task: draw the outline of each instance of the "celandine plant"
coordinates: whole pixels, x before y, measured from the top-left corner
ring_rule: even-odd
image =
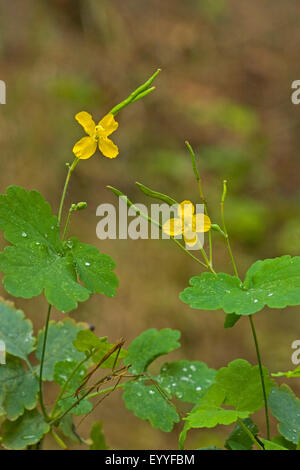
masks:
[[[122,388],[125,406],[141,419],[149,421],[152,426],[169,433],[175,424],[183,421],[178,445],[182,448],[190,428],[207,428],[237,423],[225,443],[225,449],[291,450],[300,448],[300,401],[286,385],[278,387],[262,364],[252,315],[266,306],[277,308],[300,304],[300,258],[287,256],[256,262],[249,270],[244,281],[240,280],[230,245],[224,217],[224,204],[227,186],[225,181],[221,205],[222,227],[211,222],[203,193],[194,153],[189,144],[193,167],[199,188],[200,202],[204,204],[205,214],[195,214],[191,201],[179,203],[177,216],[166,221],[163,225],[144,214],[120,191],[109,187],[142,217],[155,224],[186,254],[208,271],[191,279],[190,286],[179,297],[193,308],[209,310],[223,309],[226,314],[225,327],[231,327],[244,316],[248,316],[257,354],[258,365],[253,366],[245,360],[238,359],[216,371],[202,362],[184,360],[165,363],[156,374],[150,373],[149,366],[159,357],[179,348],[180,331],[167,328],[162,330],[151,329],[144,332],[124,350],[124,338],[110,344],[105,337],[97,337],[85,323],[76,323],[69,317],[57,322],[49,320],[53,306],[63,313],[70,312],[96,292],[111,297],[115,295],[118,281],[113,271],[115,264],[110,257],[68,235],[72,213],[86,208],[85,202],[74,203],[64,214],[64,201],[71,176],[81,159],[89,159],[98,149],[107,158],[115,158],[120,151],[109,137],[118,127],[115,117],[124,107],[144,97],[153,90],[152,84],[159,70],[149,80],[113,109],[96,125],[90,114],[84,111],[77,114],[76,118],[87,134],[74,147],[75,160],[69,166],[57,217],[53,214],[51,208],[40,193],[11,185],[0,199],[0,226],[9,244],[0,255],[0,268],[5,274],[3,284],[8,293],[16,297],[31,298],[44,293],[48,303],[45,326],[34,339],[32,323],[12,303],[0,299],[0,345],[5,346],[6,358],[0,357],[0,393],[1,445],[8,449],[42,449],[45,435],[50,434],[61,448],[67,449],[71,440],[92,450],[108,449],[102,430],[102,422],[95,422],[88,438],[83,438],[74,423],[74,416],[82,416],[79,423],[113,391]],[[213,262],[213,231],[224,238],[233,264],[234,275],[216,272]],[[51,407],[44,400],[44,383],[52,381],[60,387],[57,396]],[[145,193],[170,205],[176,204],[175,199],[139,184],[139,188]],[[265,411],[266,429],[259,431],[250,416],[262,407]],[[278,420],[278,435],[270,437],[269,412]],[[275,374],[299,378],[300,372],[299,368],[293,371]],[[208,232],[208,254],[201,242],[201,235]],[[190,404],[190,412],[185,416],[180,407],[181,401]],[[201,259],[190,252],[188,248],[199,249]],[[183,243],[177,238],[183,234]]]

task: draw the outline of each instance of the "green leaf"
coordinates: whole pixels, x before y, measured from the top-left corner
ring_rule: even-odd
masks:
[[[270,374],[275,377],[285,376],[289,378],[298,377],[300,377],[300,364],[297,368],[291,371],[281,372],[275,373]]]
[[[63,387],[68,380],[66,388],[66,392],[74,393],[80,384],[83,380],[86,374],[87,370],[86,366],[83,364],[78,368],[77,362],[71,360],[67,360],[63,361],[60,361],[56,363],[54,367],[53,378],[56,383]],[[74,373],[75,367],[77,369]]]
[[[65,437],[66,437],[72,440],[73,442],[78,443],[82,443],[83,441],[79,435],[77,434],[76,429],[74,423],[72,413],[71,415],[70,413],[66,415],[60,420],[59,427],[63,433]]]
[[[84,359],[85,355],[84,353],[80,352],[73,346],[72,342],[76,337],[78,332],[84,328],[84,325],[80,324],[76,324],[73,320],[67,318],[63,321],[57,322],[50,322],[48,331],[46,351],[43,370],[43,380],[53,380],[53,373],[55,364],[60,361],[66,360],[78,362]],[[37,359],[41,360],[42,347],[44,338],[44,330],[41,330],[38,335],[38,341],[36,353]]]
[[[271,412],[276,417],[279,422],[278,428],[280,433],[285,438],[297,445],[300,438],[300,401],[289,387],[285,384],[280,386],[280,388],[275,387],[271,390],[268,401]]]
[[[196,449],[197,450],[202,450],[200,451],[207,450],[214,450],[212,451],[219,450],[224,450],[220,448],[216,448],[218,447],[211,445],[213,446],[204,447]]]
[[[40,441],[45,434],[50,430],[50,427],[36,409],[31,411],[25,411],[25,413],[15,421],[10,421],[6,420],[3,424],[2,428],[3,432],[1,444],[7,449],[16,450],[20,450],[26,448],[27,446],[35,444]]]
[[[116,293],[116,289],[118,286],[118,280],[115,274],[112,272],[115,268],[115,262],[107,255],[100,253],[97,248],[91,245],[80,243],[74,238],[67,242],[72,244],[71,252],[72,252],[76,270],[78,273],[79,278],[87,289],[92,293],[98,293],[103,294],[109,297],[113,297]]]
[[[132,374],[140,374],[144,372],[150,364],[158,357],[168,353],[180,347],[178,340],[181,332],[167,328],[159,331],[155,329],[150,329],[145,331],[138,337],[133,340],[128,349],[128,354],[124,362],[126,365],[130,364],[131,366],[130,370]]]
[[[205,427],[209,428],[214,427],[219,424],[228,425],[236,422],[238,418],[248,418],[249,412],[245,410],[227,409],[223,407],[223,403],[225,402],[226,396],[225,392],[215,384],[210,387],[191,412],[186,419],[188,422],[188,429],[193,428],[200,428]]]
[[[172,430],[174,423],[179,422],[179,417],[173,405],[159,392],[155,386],[151,385],[144,385],[144,378],[125,383],[123,397],[126,407],[130,410],[134,412],[135,416],[143,420],[148,420],[154,428],[158,428],[165,432],[169,432]]]
[[[98,338],[92,331],[88,330],[82,330],[78,332],[76,339],[73,342],[73,344],[77,350],[82,352],[93,353],[91,358],[94,363],[99,363],[106,353],[107,353],[112,349],[114,345],[107,342],[107,337]],[[114,365],[118,355],[116,365],[118,365],[119,361],[125,357],[126,357],[127,353],[125,349],[121,348],[119,352],[117,350],[113,353],[101,364],[100,368],[112,368]]]
[[[49,303],[63,312],[68,312],[77,307],[79,301],[83,302],[88,299],[91,293],[99,292],[110,296],[114,295],[117,282],[115,275],[110,272],[114,267],[114,263],[107,257],[99,253],[97,249],[90,246],[81,244],[74,239],[63,244],[60,240],[60,229],[57,217],[53,216],[50,206],[38,192],[34,191],[28,192],[22,188],[16,186],[12,186],[7,189],[6,195],[0,195],[0,227],[4,232],[5,238],[14,246],[7,246],[0,256],[0,268],[6,275],[3,280],[5,290],[16,297],[31,298],[44,292]],[[77,282],[77,276],[84,282],[85,286]]]
[[[233,327],[241,317],[240,315],[232,314],[227,314],[225,318],[224,327],[225,329]]]
[[[94,423],[91,429],[90,436],[91,441],[92,439],[92,444],[90,445],[89,450],[108,450],[109,448],[106,443],[104,435],[102,430],[103,422],[101,421],[97,423]]]
[[[223,390],[226,397],[225,404],[233,407],[239,410],[244,410],[252,413],[261,408],[264,404],[260,375],[258,366],[253,366],[247,361],[240,358],[229,363],[227,367],[223,367],[217,371],[216,380],[217,386]],[[263,368],[265,387],[267,396],[274,385],[274,382],[269,377],[267,369]]]
[[[82,415],[86,415],[90,413],[92,411],[93,407],[92,403],[87,399],[83,398],[77,405],[72,408],[70,412],[74,415],[78,416]],[[63,397],[59,402],[59,407],[60,411],[64,412],[68,410],[77,400],[77,399],[79,399],[74,396]]]
[[[267,440],[262,438],[260,438],[260,439],[264,446],[265,450],[288,450],[287,448],[272,441]]]
[[[9,420],[16,420],[21,415],[22,415],[25,409],[29,410],[34,409],[37,403],[38,383],[37,378],[33,375],[31,371],[25,371],[21,361],[17,358],[10,356],[7,357],[6,365],[0,365],[0,414],[6,414]]]
[[[246,361],[241,359],[237,359],[217,371],[215,382],[204,394],[193,409],[188,415],[186,419],[186,424],[180,438],[180,445],[183,446],[187,431],[192,428],[213,427],[219,424],[228,425],[237,421],[238,418],[244,419],[254,412],[262,407],[264,403],[259,370],[259,366],[252,366]],[[266,392],[268,394],[273,386],[273,382],[269,379],[267,371],[264,367],[263,373],[264,373]]]
[[[229,314],[234,313],[238,315],[249,315],[260,311],[265,305],[271,308],[281,308],[300,304],[300,257],[291,257],[287,255],[279,258],[269,259],[255,262],[247,272],[244,283],[240,283],[238,278],[224,273],[220,273],[216,275],[209,273],[204,273],[200,276],[193,277],[190,281],[191,287],[185,289],[180,295],[181,300],[191,306],[192,308],[210,310],[223,309],[225,313]]]
[[[291,442],[285,439],[283,436],[279,435],[272,438],[272,442],[273,442],[289,450],[296,450],[296,444],[294,444]]]
[[[155,379],[161,388],[165,390],[168,394],[172,394],[177,398],[185,402],[196,403],[200,397],[212,384],[215,380],[216,371],[213,369],[209,369],[205,363],[197,361],[192,361],[183,360],[181,361],[167,363],[162,366],[160,373]]]
[[[74,361],[67,360],[65,361],[61,361],[56,363],[54,367],[54,371],[53,375],[54,381],[62,387],[68,382],[65,389],[65,393],[59,401],[58,405],[61,411],[65,411],[78,400],[74,393],[82,382],[86,374],[87,370],[86,366],[84,364],[79,367],[74,374],[74,370],[78,364]],[[71,413],[75,415],[80,415],[89,413],[93,407],[91,403],[85,398],[80,401],[81,402],[72,409]]]
[[[33,330],[31,321],[24,318],[24,313],[20,310],[16,310],[12,303],[5,301],[0,298],[0,340],[4,341],[7,353],[20,358],[26,361],[27,357],[34,349],[35,339],[33,336]]]
[[[231,433],[225,444],[225,448],[233,450],[252,450],[253,446],[253,441],[249,436],[244,430],[238,422],[234,429]],[[254,436],[259,432],[258,428],[254,422],[249,418],[243,420],[244,424]]]

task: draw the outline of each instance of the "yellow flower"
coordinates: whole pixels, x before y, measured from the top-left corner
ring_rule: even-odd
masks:
[[[201,233],[209,231],[211,227],[211,220],[207,215],[203,214],[194,214],[195,210],[194,206],[191,201],[185,200],[178,205],[177,213],[179,217],[170,219],[163,224],[163,231],[170,236],[177,236],[183,234],[184,239],[186,244],[191,247],[197,243],[198,239],[197,233]]]
[[[111,134],[118,128],[118,124],[115,120],[113,114],[108,114],[96,125],[89,113],[83,111],[75,115],[76,119],[83,128],[89,137],[84,137],[77,142],[73,148],[73,152],[78,159],[89,159],[95,152],[98,144],[99,149],[105,157],[111,158],[115,158],[119,152],[118,147],[107,137]]]

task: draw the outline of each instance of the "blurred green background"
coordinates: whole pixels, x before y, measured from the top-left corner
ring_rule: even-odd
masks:
[[[72,161],[72,146],[84,133],[73,117],[78,112],[85,109],[99,119],[114,105],[123,99],[159,67],[163,69],[155,84],[158,88],[151,95],[121,112],[118,117],[119,129],[112,138],[120,147],[120,157],[111,161],[97,154],[76,169],[68,194],[67,202],[88,201],[88,209],[73,216],[72,231],[86,242],[93,244],[116,260],[120,286],[115,299],[95,296],[71,315],[75,319],[93,323],[99,336],[107,335],[112,343],[122,336],[129,342],[147,328],[174,328],[182,331],[182,349],[172,354],[172,359],[202,360],[215,369],[239,356],[257,363],[247,318],[243,319],[231,330],[223,330],[224,313],[193,310],[179,300],[178,295],[191,276],[199,273],[199,267],[167,240],[97,240],[96,235],[96,207],[103,202],[117,202],[105,185],[116,186],[135,202],[150,203],[135,187],[135,180],[182,201],[186,198],[198,203],[198,194],[184,140],[189,140],[198,153],[202,179],[212,220],[220,224],[219,205],[223,178],[229,181],[226,215],[235,254],[242,275],[255,259],[300,253],[300,158],[299,107],[291,103],[291,82],[300,78],[299,45],[300,4],[295,0],[254,0],[247,2],[236,0],[55,0],[49,1],[15,0],[0,3],[0,78],[7,83],[7,105],[0,105],[1,193],[10,183],[41,191],[56,211],[66,172],[65,163]],[[100,419],[104,421],[104,431],[111,449],[155,449],[176,448],[179,426],[171,434],[164,434],[134,417],[123,405],[120,392],[116,391],[82,423],[78,431],[87,436],[92,423]],[[283,310],[266,310],[255,316],[264,364],[273,372],[291,369],[291,343],[299,337],[299,307]],[[228,429],[221,428],[191,432],[187,447],[222,444]],[[17,300],[16,304],[34,321],[36,331],[45,321],[46,303],[43,299]],[[214,236],[215,269],[233,272],[221,238]],[[53,400],[55,389],[50,388],[47,398],[49,405]],[[257,413],[256,420],[263,429],[263,414]],[[300,393],[299,383],[295,379],[289,383]],[[48,448],[56,448],[53,442],[47,441]],[[55,311],[53,318],[59,319],[63,316]],[[9,299],[1,286],[0,294]]]

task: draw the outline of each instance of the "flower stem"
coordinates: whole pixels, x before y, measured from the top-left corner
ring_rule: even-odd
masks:
[[[47,421],[51,420],[47,413],[44,403],[43,396],[43,385],[42,380],[43,370],[45,355],[46,345],[48,330],[49,323],[52,306],[49,303],[47,314],[44,333],[43,344],[42,349],[40,366],[39,383],[40,403],[42,412],[44,417],[46,421]]]
[[[256,331],[253,320],[252,315],[249,315],[249,319],[254,340],[259,369],[261,381],[264,400],[265,415],[267,431],[267,439],[270,440],[270,432],[269,415],[266,390],[262,365],[261,357],[258,342]]]
[[[221,200],[221,214],[223,229],[225,236],[226,243],[227,247],[231,260],[234,271],[236,277],[239,277],[237,268],[233,254],[231,247],[227,230],[225,221],[224,212],[224,204],[227,192],[227,182],[225,179],[223,182],[223,192]]]
[[[80,159],[77,158],[76,157],[71,166],[70,165],[68,171],[67,176],[65,182],[59,208],[58,217],[58,221],[61,222],[62,212],[65,199],[67,190],[69,183],[71,175],[73,171],[76,167],[79,162]]]

